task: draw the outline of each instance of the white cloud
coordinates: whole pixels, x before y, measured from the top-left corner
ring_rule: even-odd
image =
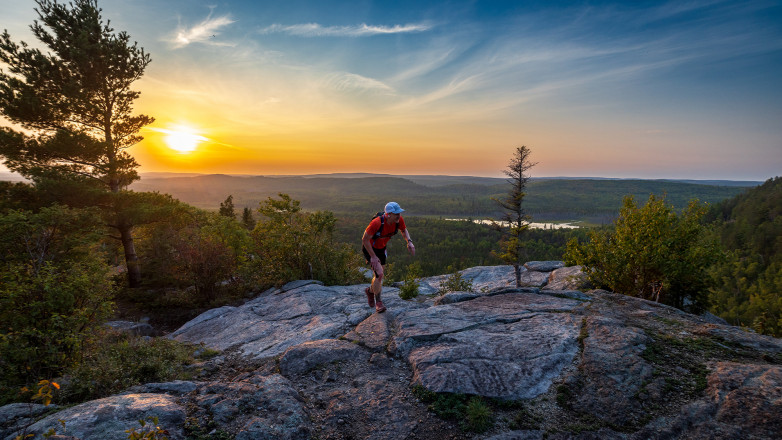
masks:
[[[431,25],[424,23],[388,26],[373,26],[364,24],[349,26],[325,26],[315,23],[309,23],[305,24],[287,25],[274,24],[258,31],[263,34],[282,33],[291,35],[305,37],[319,37],[323,36],[334,37],[357,37],[387,34],[393,34],[423,32],[431,29]]]
[[[393,95],[395,92],[393,88],[378,80],[351,73],[341,73],[332,75],[328,81],[329,86],[334,89],[341,91],[346,91],[350,90],[357,91],[365,91],[388,95]]]
[[[193,43],[197,43],[219,45],[225,45],[225,43],[219,43],[215,40],[220,33],[219,29],[236,22],[227,15],[212,18],[212,12],[211,10],[209,16],[200,23],[189,28],[180,28],[176,30],[175,34],[170,40],[174,48],[180,48]]]

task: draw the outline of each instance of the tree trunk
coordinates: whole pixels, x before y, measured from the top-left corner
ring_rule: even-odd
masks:
[[[517,264],[513,264],[514,268],[516,283],[516,288],[521,287],[521,265]]]
[[[132,226],[122,225],[118,228],[121,236],[121,241],[124,248],[128,279],[128,285],[132,288],[140,287],[141,277],[140,267],[138,262],[138,258],[136,253],[132,236]]]

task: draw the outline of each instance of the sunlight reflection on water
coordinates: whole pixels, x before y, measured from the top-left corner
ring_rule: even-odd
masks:
[[[529,224],[530,228],[535,229],[576,229],[581,227],[571,223],[545,223],[531,222]],[[472,220],[474,223],[488,225],[492,224],[492,220],[481,219],[476,220]],[[444,220],[453,221],[470,221],[470,219],[456,218],[448,218]]]

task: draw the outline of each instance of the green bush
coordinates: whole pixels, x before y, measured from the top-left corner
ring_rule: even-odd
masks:
[[[407,267],[407,272],[399,294],[400,298],[407,300],[417,297],[419,293],[417,279],[421,277],[421,268],[420,263],[416,262]]]
[[[446,393],[438,393],[430,391],[419,384],[412,386],[412,394],[421,401],[429,404],[429,409],[435,413],[440,418],[448,420],[458,420],[462,422],[461,426],[464,431],[483,432],[492,427],[493,421],[492,410],[485,400],[479,396],[469,396],[464,394]]]
[[[50,379],[59,375],[79,359],[83,346],[112,311],[112,299],[115,289],[109,270],[96,245],[101,229],[94,211],[71,209],[55,206],[34,213],[26,211],[11,211],[0,217],[0,319],[0,404],[17,399],[16,391],[23,386],[29,386],[41,379]]]
[[[245,278],[260,286],[282,285],[287,282],[300,279],[317,279],[328,285],[348,284],[361,282],[363,278],[358,269],[362,263],[360,256],[346,244],[337,243],[332,237],[337,220],[331,212],[321,211],[310,213],[302,212],[298,201],[285,194],[279,194],[279,200],[270,197],[266,202],[262,203],[258,211],[262,216],[252,233],[253,244],[250,249],[250,256],[243,264],[242,272]]]
[[[452,267],[449,267],[447,271],[452,272],[448,277],[441,285],[438,293],[442,295],[449,292],[468,292],[473,290],[473,285],[472,281],[463,278],[461,272],[457,271]]]
[[[243,287],[238,276],[238,268],[245,259],[251,242],[249,233],[243,225],[235,219],[205,211],[180,203],[170,209],[170,215],[163,221],[138,228],[137,238],[139,255],[154,271],[145,272],[144,286],[151,289],[195,287],[196,295],[189,295],[189,307],[214,304],[217,299],[233,288],[239,289]]]
[[[71,378],[70,384],[64,386],[62,391],[68,401],[82,401],[104,397],[121,391],[131,386],[147,383],[189,378],[185,367],[193,362],[194,347],[164,338],[154,338],[150,339],[107,330],[101,334],[101,338],[90,345],[85,352],[82,362],[68,371]]]
[[[689,304],[690,311],[700,311],[708,305],[707,291],[711,281],[706,270],[721,256],[717,243],[700,221],[705,213],[705,207],[694,201],[679,215],[662,199],[652,195],[644,206],[639,208],[631,196],[626,197],[618,218],[613,229],[604,229],[590,234],[590,242],[585,245],[571,239],[564,259],[568,265],[582,265],[590,280],[595,286],[632,296],[660,302],[680,308]]]
[[[464,430],[481,433],[487,431],[493,424],[491,408],[486,404],[482,398],[475,396],[469,400],[465,410]]]

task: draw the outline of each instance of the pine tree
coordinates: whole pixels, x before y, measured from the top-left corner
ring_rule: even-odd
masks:
[[[242,223],[246,229],[251,231],[255,228],[256,222],[253,216],[252,211],[249,207],[244,207],[242,217]]]
[[[233,196],[229,195],[224,202],[221,202],[219,211],[219,215],[231,218],[236,218],[235,210],[233,202]]]
[[[507,167],[503,172],[508,177],[507,181],[510,186],[507,196],[503,199],[494,199],[504,211],[500,221],[493,223],[494,228],[502,233],[501,245],[503,252],[498,255],[501,259],[514,267],[517,288],[521,286],[521,266],[524,262],[524,247],[522,236],[528,228],[530,217],[526,214],[523,204],[527,184],[530,178],[528,171],[537,164],[530,161],[531,150],[527,146],[516,147],[515,152]]]
[[[0,59],[8,71],[0,71],[0,114],[22,128],[0,127],[0,155],[8,168],[30,178],[36,186],[67,196],[64,188],[79,195],[78,203],[103,207],[107,224],[116,229],[124,249],[130,287],[136,287],[140,281],[140,271],[132,236],[134,221],[128,210],[133,198],[125,188],[139,177],[136,171],[138,164],[125,150],[143,139],[137,133],[144,126],[154,121],[147,115],[132,115],[132,103],[140,94],[130,89],[132,83],[142,76],[151,58],[124,32],[116,33],[103,18],[95,0],[75,0],[66,6],[54,0],[36,0],[39,19],[30,26],[34,35],[47,49],[46,54],[23,43],[14,43],[6,30],[0,37]]]

